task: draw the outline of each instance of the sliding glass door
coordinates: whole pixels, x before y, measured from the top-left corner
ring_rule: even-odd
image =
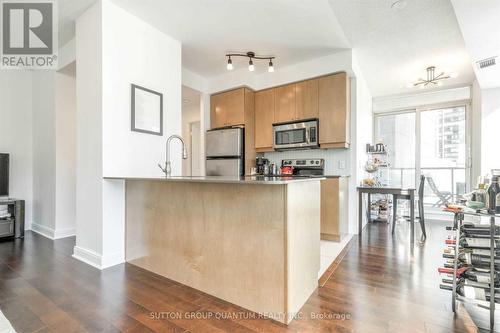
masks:
[[[424,203],[429,207],[434,207],[438,209],[446,203],[454,200],[457,196],[467,192],[469,185],[467,125],[467,119],[466,106],[461,105],[450,107],[408,110],[399,112],[376,114],[374,118],[374,143],[382,142],[388,146],[389,160],[391,165],[390,182],[398,186],[418,186],[420,175],[425,175],[430,180],[426,183]]]
[[[415,187],[415,170],[416,134],[415,130],[416,122],[415,112],[404,112],[402,113],[393,113],[385,115],[380,115],[375,118],[376,138],[375,143],[382,142],[388,146],[389,155],[388,158],[390,165],[390,182],[396,186]]]
[[[465,106],[453,107],[420,111],[420,117],[421,121],[420,128],[420,173],[424,175],[428,178],[427,187],[425,193],[424,203],[434,207],[439,207],[448,202],[452,202],[459,195],[465,194],[467,189],[467,174],[466,170],[467,154],[468,150],[466,146],[466,110]]]

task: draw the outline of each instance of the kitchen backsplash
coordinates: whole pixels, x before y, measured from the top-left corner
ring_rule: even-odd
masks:
[[[325,160],[325,175],[335,175],[350,176],[350,149],[341,149],[337,150],[333,149],[310,149],[306,150],[290,150],[275,152],[264,153],[264,157],[270,160],[270,162],[281,166],[281,160],[286,159],[317,158],[321,158]]]

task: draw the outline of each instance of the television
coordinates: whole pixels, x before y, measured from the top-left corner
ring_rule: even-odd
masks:
[[[4,153],[0,153],[0,197],[8,197],[9,195],[9,154]]]

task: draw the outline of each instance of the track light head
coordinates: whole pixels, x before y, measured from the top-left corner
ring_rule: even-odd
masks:
[[[271,58],[269,61],[268,72],[272,72],[270,73],[274,72],[274,66]]]
[[[249,63],[249,71],[251,71],[251,72],[255,71],[255,67],[253,63],[252,58],[250,58]]]

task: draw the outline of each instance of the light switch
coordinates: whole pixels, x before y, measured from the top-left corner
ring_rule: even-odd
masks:
[[[338,169],[342,169],[341,170],[345,169],[345,161],[343,160],[339,160],[338,163]]]

